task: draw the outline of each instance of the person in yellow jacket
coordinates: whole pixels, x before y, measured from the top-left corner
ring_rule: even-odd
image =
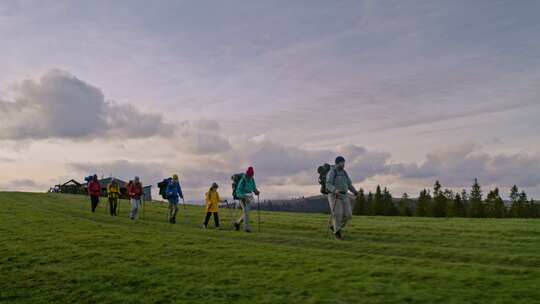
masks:
[[[117,209],[120,193],[120,188],[118,183],[114,178],[109,185],[107,187],[107,192],[110,208],[110,215],[113,216],[117,216]]]
[[[219,208],[219,204],[221,201],[218,191],[217,191],[219,187],[217,183],[213,183],[209,190],[206,194],[206,215],[205,220],[203,224],[203,228],[206,229],[211,216],[214,216],[215,227],[218,228],[220,227],[218,212]]]

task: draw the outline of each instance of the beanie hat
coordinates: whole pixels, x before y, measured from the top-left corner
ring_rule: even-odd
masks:
[[[249,167],[247,170],[246,175],[250,177],[254,176],[254,171],[253,167]]]
[[[335,160],[335,164],[338,164],[342,162],[345,162],[345,158],[341,156],[338,156]]]

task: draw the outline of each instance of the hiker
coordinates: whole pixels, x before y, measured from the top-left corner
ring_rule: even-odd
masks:
[[[208,223],[212,214],[214,218],[215,227],[218,228],[220,227],[218,212],[219,208],[219,203],[221,202],[219,193],[217,191],[219,187],[217,183],[214,182],[206,194],[206,215],[205,220],[203,224],[203,229],[207,229]]]
[[[254,171],[253,167],[249,167],[248,169],[241,179],[236,188],[236,196],[240,199],[240,203],[242,210],[242,214],[240,218],[234,223],[235,230],[238,231],[240,230],[240,225],[243,221],[244,225],[244,232],[251,232],[251,228],[249,224],[249,214],[251,207],[251,205],[254,201],[254,195],[258,196],[259,194],[254,178]]]
[[[332,229],[337,240],[342,240],[342,230],[346,225],[348,221],[352,218],[352,212],[351,203],[347,194],[349,190],[356,195],[358,195],[358,191],[354,187],[349,176],[345,170],[345,160],[342,156],[338,156],[335,160],[335,165],[331,167],[331,168],[327,175],[326,182],[326,189],[328,193],[328,199],[331,211],[332,221]]]
[[[101,186],[99,182],[98,183],[98,179],[97,175],[94,175],[88,183],[88,193],[90,197],[91,201],[91,209],[94,213],[99,203],[99,198],[101,194]]]
[[[110,211],[110,215],[113,216],[117,216],[117,209],[119,198],[120,192],[120,188],[118,183],[114,177],[109,185],[108,184],[107,191],[108,196]]]
[[[176,217],[178,210],[179,198],[183,198],[183,194],[180,186],[178,174],[174,174],[167,184],[165,193],[169,204],[169,223],[174,224],[176,223]]]
[[[135,177],[134,181],[130,181],[130,183],[128,187],[128,193],[131,203],[131,209],[130,216],[131,220],[135,220],[137,216],[138,210],[141,206],[141,197],[143,192],[142,185],[140,181],[139,177]]]

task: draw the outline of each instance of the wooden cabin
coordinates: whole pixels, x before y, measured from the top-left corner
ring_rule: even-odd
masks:
[[[60,185],[56,185],[54,189],[57,189],[59,193],[76,194],[86,194],[86,188],[83,186],[84,185],[73,179],[70,180]]]

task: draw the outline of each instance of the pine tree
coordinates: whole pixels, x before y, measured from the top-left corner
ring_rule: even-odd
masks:
[[[411,203],[411,201],[407,193],[403,193],[403,194],[399,202],[398,209],[399,215],[402,216],[412,216]]]
[[[504,217],[506,212],[504,202],[500,196],[498,187],[497,189],[496,187],[495,189],[489,192],[487,196],[485,201],[486,215],[489,217],[500,218]]]
[[[482,198],[482,191],[477,179],[475,177],[475,181],[472,187],[470,195],[470,203],[472,212],[471,213],[472,217],[483,217],[485,216],[484,212],[484,208]]]
[[[353,212],[354,215],[366,215],[367,213],[366,199],[364,193],[363,189],[360,189],[358,194],[356,198],[354,207]]]
[[[456,212],[455,212],[453,203],[455,196],[453,191],[449,189],[445,189],[443,193],[443,194],[445,198],[445,206],[446,210],[445,211],[446,217],[455,217]]]
[[[375,215],[384,215],[385,213],[384,199],[383,196],[380,185],[378,185],[375,192],[373,200],[374,210]]]
[[[390,216],[396,216],[398,215],[398,211],[393,201],[393,198],[391,194],[387,188],[385,187],[383,191],[383,198],[385,210],[385,215]]]
[[[526,217],[529,218],[533,218],[537,217],[536,214],[536,210],[535,203],[533,199],[531,199],[527,202],[526,209]]]
[[[531,198],[530,203],[531,208],[530,213],[532,218],[540,218],[540,204],[532,199]]]
[[[527,206],[528,202],[527,195],[525,192],[526,191],[521,191],[519,195],[518,202],[518,217],[521,218],[526,218],[527,216]]]
[[[515,184],[511,189],[510,194],[509,196],[511,201],[510,212],[509,212],[511,217],[519,217],[519,191],[518,187]]]
[[[430,216],[437,217],[445,217],[446,215],[446,198],[441,190],[441,185],[439,181],[437,180],[434,185],[433,198],[433,203],[431,206],[430,213],[429,211]]]
[[[471,215],[471,213],[469,201],[469,197],[467,192],[466,189],[462,189],[461,195],[461,199],[464,207],[464,217],[470,217]]]
[[[428,216],[428,210],[430,207],[431,197],[429,193],[430,192],[425,189],[421,191],[418,199],[416,208],[415,212],[416,216],[418,216],[423,217]]]
[[[453,210],[454,216],[459,217],[464,217],[466,216],[466,212],[465,205],[463,202],[462,197],[459,193],[457,193],[454,198],[453,203]]]
[[[368,193],[367,200],[367,214],[369,215],[373,215],[375,214],[374,210],[373,199],[373,195],[371,191]]]

